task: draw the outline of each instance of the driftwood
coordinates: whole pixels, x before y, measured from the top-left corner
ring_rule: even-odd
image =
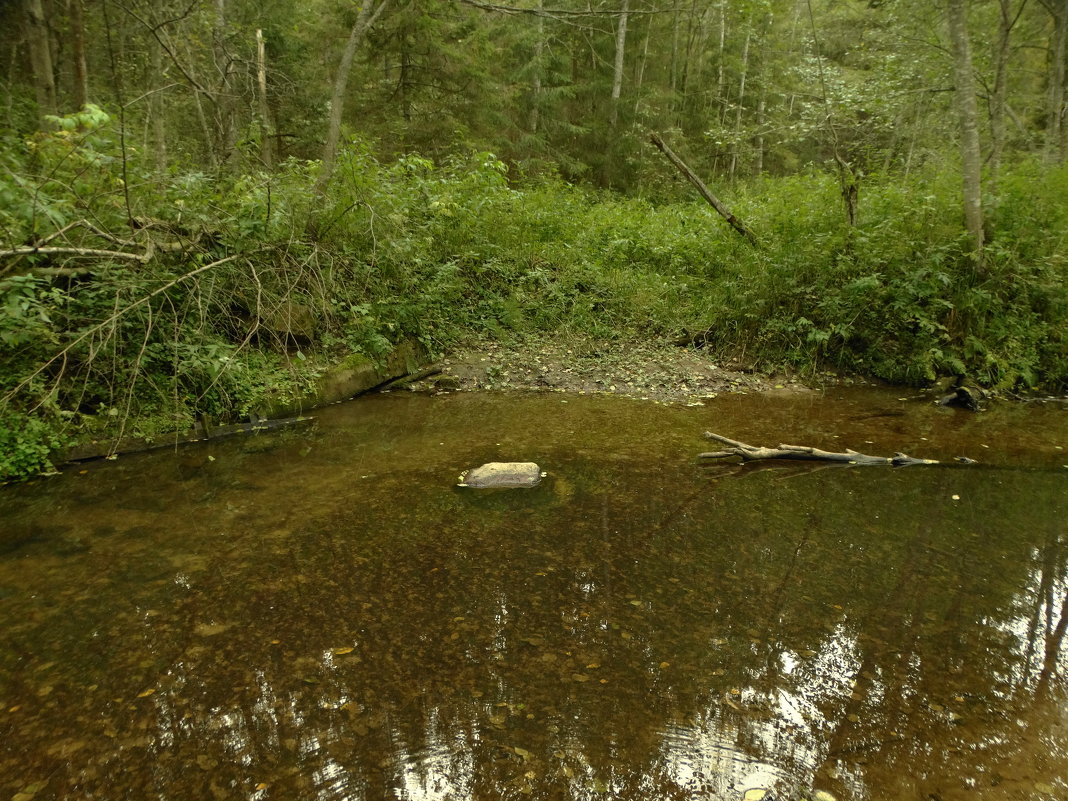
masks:
[[[780,444],[775,448],[754,446],[727,438],[711,432],[705,432],[706,437],[727,446],[724,450],[699,454],[698,458],[719,459],[737,456],[745,462],[774,459],[806,460],[838,462],[849,464],[905,466],[938,464],[937,460],[916,458],[900,452],[891,457],[882,457],[863,454],[848,449],[844,452],[829,452],[811,447]]]
[[[698,191],[707,202],[730,224],[732,228],[747,239],[752,244],[757,245],[756,235],[721,202],[708,188],[686,163],[672,151],[658,134],[654,133],[650,137],[650,141],[664,154]]]

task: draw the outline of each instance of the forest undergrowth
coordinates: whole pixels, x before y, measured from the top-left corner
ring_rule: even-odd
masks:
[[[290,161],[269,172],[152,171],[102,110],[90,106],[24,143],[11,137],[0,146],[0,478],[24,477],[49,469],[59,447],[85,436],[157,436],[189,427],[199,414],[242,419],[284,398],[300,396],[326,368],[356,353],[380,360],[401,340],[414,339],[437,355],[474,336],[504,341],[532,334],[569,334],[602,340],[673,339],[767,369],[838,370],[915,386],[953,375],[1002,391],[1064,391],[1068,384],[1068,265],[1068,169],[1025,159],[1002,171],[992,209],[985,263],[977,270],[961,226],[959,171],[951,164],[931,164],[908,175],[868,175],[861,184],[856,225],[848,225],[835,174],[814,167],[797,175],[735,184],[723,193],[733,210],[758,236],[756,246],[738,236],[681,182],[666,181],[636,198],[603,193],[544,177],[526,181],[489,153],[469,153],[438,163],[413,155],[382,164],[357,140],[344,149],[326,190],[316,190],[318,162]]]

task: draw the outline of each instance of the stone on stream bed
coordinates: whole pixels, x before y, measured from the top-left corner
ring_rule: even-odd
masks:
[[[542,474],[538,465],[532,462],[492,462],[461,473],[459,486],[475,488],[527,488],[536,486],[542,478]]]

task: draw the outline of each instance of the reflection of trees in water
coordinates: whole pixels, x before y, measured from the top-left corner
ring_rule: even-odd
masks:
[[[107,589],[109,609],[123,607],[117,593],[129,592],[130,614],[112,621],[86,596],[81,616],[45,618],[59,656],[95,628],[108,645],[92,663],[72,657],[50,707],[40,707],[15,741],[16,715],[0,721],[0,766],[52,777],[49,792],[100,792],[121,772],[124,789],[157,797],[340,798],[595,798],[687,798],[733,792],[754,772],[795,787],[816,784],[843,798],[952,797],[972,779],[979,794],[996,780],[1022,782],[1036,764],[1044,781],[1062,780],[1064,687],[1057,676],[1067,622],[1062,483],[1053,476],[929,471],[921,474],[830,470],[780,481],[773,470],[719,482],[627,464],[575,466],[569,473],[573,494],[565,504],[531,495],[476,501],[451,493],[399,505],[378,505],[372,493],[341,515],[274,541],[260,538],[192,577],[188,590],[156,584]],[[72,755],[54,750],[57,731],[81,726],[83,745]],[[27,650],[46,624],[37,619],[21,636]],[[78,772],[85,764],[102,766],[93,777]],[[110,732],[102,736],[89,721],[102,719]]]

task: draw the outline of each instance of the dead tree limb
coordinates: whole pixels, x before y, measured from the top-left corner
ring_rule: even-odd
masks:
[[[901,466],[938,464],[937,460],[915,458],[899,452],[891,457],[883,457],[867,455],[848,449],[844,452],[829,452],[811,447],[781,444],[774,448],[754,446],[727,438],[711,432],[705,432],[706,437],[727,446],[725,450],[701,453],[697,458],[719,459],[737,456],[745,462],[773,459],[807,460],[837,462],[864,465],[882,465]]]
[[[651,142],[659,149],[694,186],[708,203],[740,234],[756,246],[757,242],[755,234],[724,205],[707,187],[695,173],[668,147],[659,134],[653,133],[650,137]]]
[[[47,247],[23,247],[0,251],[0,258],[5,258],[38,255],[49,256],[57,255],[64,256],[146,262],[150,260],[151,255],[142,253],[131,253],[118,251],[87,248],[46,246]]]

